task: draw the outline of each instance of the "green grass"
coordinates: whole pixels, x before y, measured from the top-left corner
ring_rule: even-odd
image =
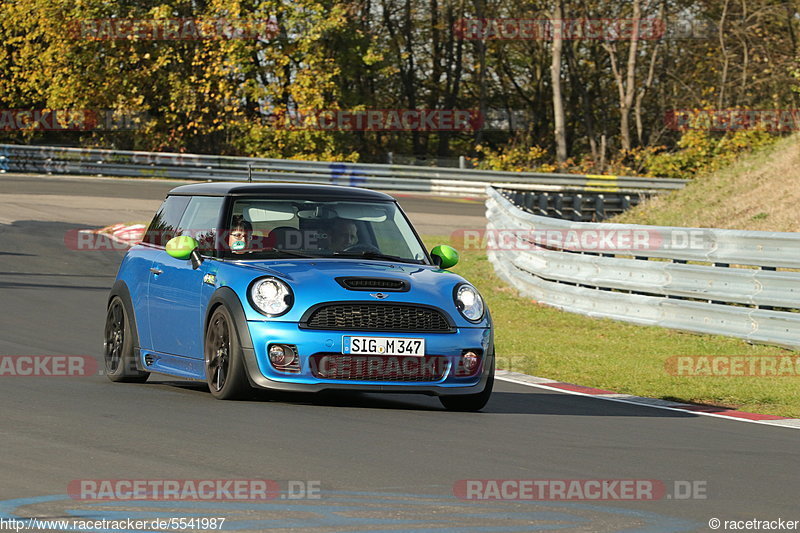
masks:
[[[582,385],[642,396],[736,408],[746,411],[800,418],[800,377],[689,377],[672,375],[665,367],[667,359],[673,356],[737,356],[798,355],[775,347],[751,345],[734,338],[687,333],[658,327],[641,326],[605,319],[597,319],[562,311],[539,304],[519,295],[495,275],[484,250],[460,250],[461,260],[452,270],[468,279],[480,290],[491,310],[495,325],[495,341],[499,368]],[[450,238],[439,236],[424,236],[427,245],[448,244]]]

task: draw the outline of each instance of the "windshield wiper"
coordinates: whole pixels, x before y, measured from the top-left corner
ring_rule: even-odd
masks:
[[[370,251],[364,251],[360,252],[334,252],[332,256],[345,257],[360,258],[384,260],[398,262],[414,264],[421,264],[420,260],[406,258]]]
[[[274,250],[268,250],[279,254],[283,254],[299,258],[318,258],[318,256],[311,255],[299,252],[287,250],[280,250],[276,249]]]

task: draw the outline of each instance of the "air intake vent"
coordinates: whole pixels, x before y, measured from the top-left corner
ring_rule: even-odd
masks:
[[[403,280],[387,278],[377,278],[354,277],[350,278],[336,278],[337,282],[347,289],[358,291],[370,291],[375,290],[389,292],[404,292],[409,290],[409,284]]]
[[[443,313],[437,309],[412,305],[382,304],[367,302],[348,302],[346,303],[325,304],[314,307],[301,321],[301,327],[312,329],[382,331],[387,332],[452,332],[453,328]]]
[[[146,354],[144,360],[145,358],[145,362],[146,366],[151,366],[153,365],[155,361],[154,357],[150,354]]]

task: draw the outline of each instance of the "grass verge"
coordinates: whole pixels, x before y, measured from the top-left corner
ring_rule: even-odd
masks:
[[[800,377],[769,377],[677,376],[667,370],[667,360],[673,356],[741,356],[798,355],[775,347],[752,345],[740,340],[726,337],[694,334],[657,327],[640,326],[606,319],[597,319],[562,311],[539,304],[521,296],[496,276],[484,250],[460,250],[461,260],[452,270],[468,279],[480,290],[491,310],[495,325],[495,338],[498,362],[502,368],[552,379],[634,395],[735,408],[745,411],[800,418]],[[442,236],[423,236],[426,245],[449,244],[450,238]]]
[[[713,173],[696,177],[682,190],[656,196],[613,218],[610,222],[664,226],[697,227],[749,230],[795,232],[800,231],[800,217],[797,206],[800,201],[800,189],[796,186],[800,173],[800,134],[795,134],[741,157],[735,162]]]

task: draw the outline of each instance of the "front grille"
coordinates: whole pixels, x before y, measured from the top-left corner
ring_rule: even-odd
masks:
[[[422,357],[400,356],[346,355],[331,353],[319,353],[312,356],[309,361],[312,374],[316,377],[322,379],[374,381],[427,382],[440,381],[446,375],[449,363],[445,356],[428,356]]]
[[[352,290],[372,290],[395,291],[400,292],[408,290],[408,286],[404,280],[381,278],[338,278],[337,280],[346,288]]]
[[[328,304],[315,309],[307,319],[305,326],[310,329],[362,330],[394,332],[451,332],[451,327],[443,313],[435,309],[431,308],[408,305],[361,303]]]

